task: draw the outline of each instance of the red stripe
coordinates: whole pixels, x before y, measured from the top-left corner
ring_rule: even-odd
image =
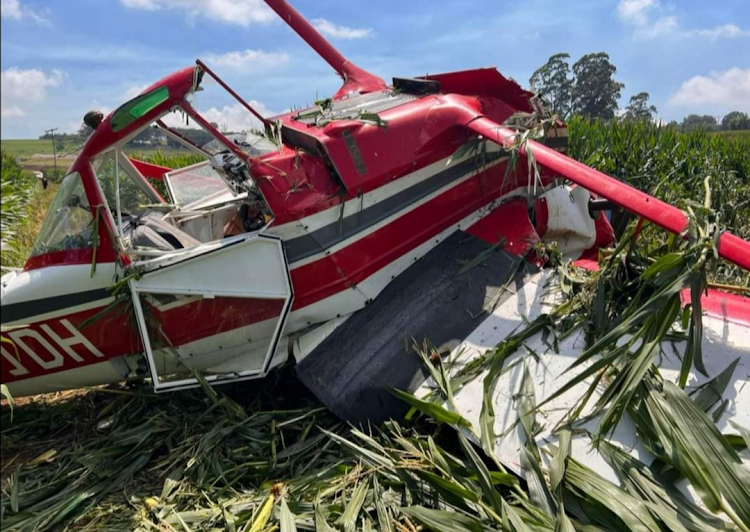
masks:
[[[173,346],[177,347],[191,342],[250,325],[280,316],[285,300],[255,299],[251,298],[217,297],[212,299],[203,298],[163,312],[154,309],[150,309],[157,317],[157,322]],[[155,331],[151,336],[152,344],[157,337]],[[256,339],[247,337],[248,342]],[[156,350],[156,345],[151,346]]]
[[[750,298],[717,290],[710,289],[701,298],[701,305],[704,314],[750,327]],[[683,305],[689,304],[691,300],[690,290],[686,289],[681,292],[681,298]]]
[[[16,358],[29,373],[18,376],[11,375],[12,365],[3,357],[0,366],[0,380],[5,383],[51,374],[105,361],[111,358],[142,351],[140,337],[135,328],[131,327],[133,323],[131,315],[123,307],[115,308],[83,329],[83,322],[101,312],[104,306],[93,309],[72,313],[29,325],[20,331],[32,331],[43,338],[62,355],[63,361],[61,366],[45,370],[19,346],[3,342],[3,349]],[[64,318],[74,327],[103,354],[103,359],[93,355],[83,343],[77,343],[70,347],[84,360],[80,363],[70,356],[48,332],[42,329],[42,324],[50,328],[56,336],[64,340],[72,337],[70,332],[61,322]],[[55,359],[54,355],[40,342],[32,337],[24,337],[23,340],[41,360],[49,362]],[[2,337],[8,337],[12,341],[7,332]]]
[[[346,247],[324,258],[292,270],[291,275],[295,293],[294,311],[331,296],[363,281],[381,269],[498,197],[526,184],[526,171],[521,164],[515,180],[503,180],[505,163],[500,164],[476,175],[389,223],[380,229],[360,239]],[[482,195],[481,182],[486,179],[489,172],[497,175],[492,176],[504,185],[498,187],[490,194]]]
[[[23,270],[28,271],[55,265],[71,265],[92,264],[93,260],[93,248],[86,248],[82,249],[73,249],[50,252],[28,258],[24,266]],[[104,246],[99,246],[97,250],[97,263],[113,262],[116,260],[116,256],[111,246],[108,245]]]

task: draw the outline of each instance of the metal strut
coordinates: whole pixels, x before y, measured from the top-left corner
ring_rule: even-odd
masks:
[[[681,210],[673,206],[636,189],[616,179],[572,159],[536,141],[528,140],[519,150],[524,156],[529,148],[535,161],[567,178],[571,181],[641,217],[668,231],[679,234],[686,230],[688,225],[687,215]],[[719,238],[718,252],[721,257],[750,272],[750,243],[728,232],[723,232]],[[512,147],[518,133],[485,117],[479,117],[467,123],[469,129],[502,146],[507,148]]]
[[[334,96],[334,100],[341,99],[354,92],[363,93],[378,91],[387,87],[384,80],[366,71],[349,61],[308,22],[304,17],[285,0],[265,0],[266,4],[273,10],[343,78],[344,84]]]

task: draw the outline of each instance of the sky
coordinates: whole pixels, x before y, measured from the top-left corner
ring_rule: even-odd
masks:
[[[572,63],[586,53],[606,51],[617,68],[616,79],[625,84],[620,104],[622,108],[635,93],[649,92],[662,120],[680,120],[689,113],[722,115],[733,110],[750,111],[750,0],[527,0],[523,2],[498,0],[290,0],[348,59],[386,79],[493,66],[525,87],[533,71],[555,53],[568,52]],[[272,115],[332,95],[341,83],[328,65],[313,52],[259,0],[1,0],[0,68],[2,77],[0,135],[3,139],[39,137],[47,127],[75,132],[87,110],[111,111],[157,80],[201,58],[233,88],[263,114]],[[198,95],[194,106],[209,119],[234,130],[250,126],[250,116],[214,84]]]

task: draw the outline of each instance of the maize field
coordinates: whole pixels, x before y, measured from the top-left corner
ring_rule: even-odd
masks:
[[[17,242],[19,226],[23,223],[33,198],[35,190],[38,186],[36,178],[23,171],[15,159],[2,150],[1,207],[0,225],[2,234],[1,241],[2,265],[11,262],[19,262]]]

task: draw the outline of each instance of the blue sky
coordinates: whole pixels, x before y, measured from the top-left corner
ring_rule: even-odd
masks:
[[[607,51],[618,70],[617,79],[625,84],[621,106],[636,92],[648,91],[663,120],[679,119],[689,113],[721,115],[732,110],[750,111],[750,3],[746,0],[673,0],[528,0],[520,3],[494,0],[291,0],[294,5],[328,35],[332,42],[351,60],[386,79],[492,65],[525,86],[532,72],[556,52],[570,52],[573,62],[585,53]],[[46,127],[75,130],[85,112],[93,108],[110,111],[149,84],[201,57],[246,99],[254,101],[263,112],[280,112],[332,94],[341,83],[328,67],[259,0],[2,0],[1,62],[2,76],[2,103],[1,138],[37,138]],[[210,118],[231,128],[243,126],[249,118],[228,99],[220,98],[219,87],[209,87],[195,105]]]

